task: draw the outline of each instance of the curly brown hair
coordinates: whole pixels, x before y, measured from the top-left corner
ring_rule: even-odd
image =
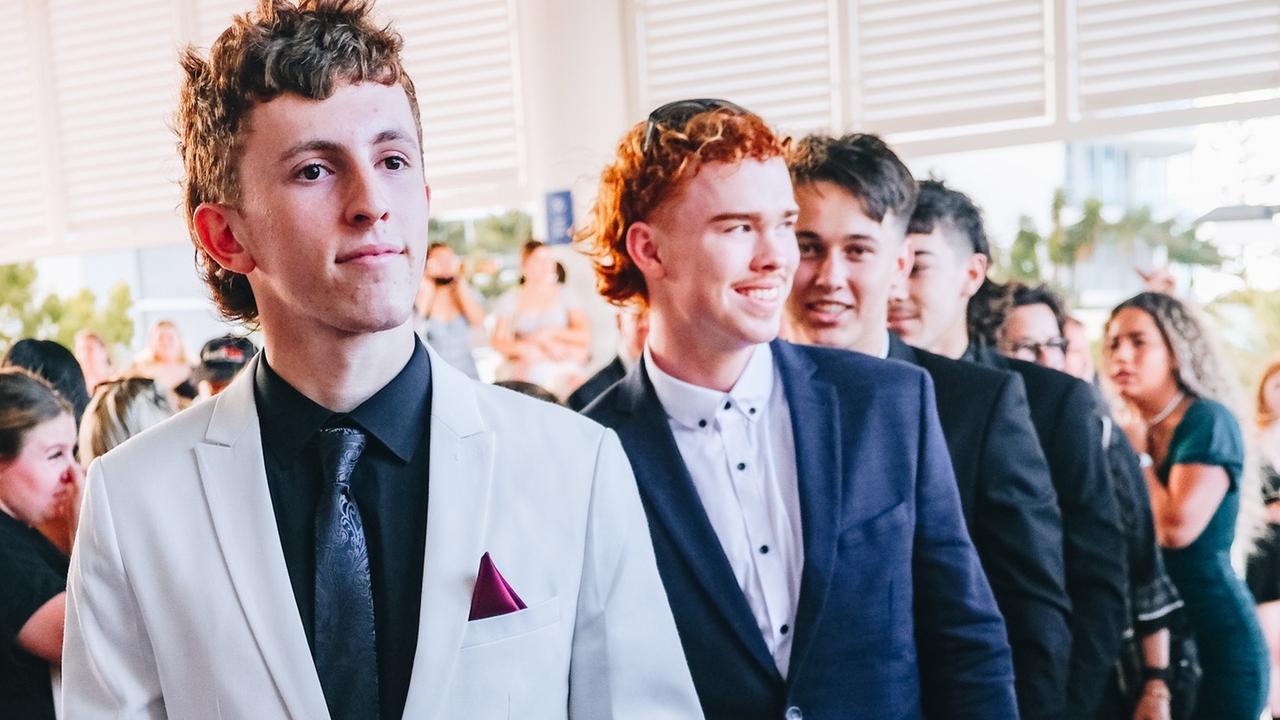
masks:
[[[183,78],[175,124],[184,171],[183,188],[188,229],[196,246],[197,266],[224,318],[254,323],[259,310],[247,277],[224,269],[202,249],[195,233],[194,212],[204,202],[214,202],[237,206],[241,200],[238,170],[250,112],[256,106],[289,92],[312,100],[326,100],[340,84],[368,82],[402,86],[409,100],[421,147],[422,131],[415,89],[399,58],[403,39],[388,26],[380,28],[370,18],[371,3],[367,0],[260,0],[256,10],[237,17],[213,44],[206,60],[190,45],[181,55]]]
[[[763,161],[786,156],[791,139],[775,133],[757,114],[725,108],[715,108],[694,115],[680,127],[652,126],[649,122],[639,122],[622,137],[614,160],[602,171],[598,193],[587,223],[576,235],[577,247],[592,259],[596,272],[597,288],[607,301],[619,306],[633,305],[640,308],[647,306],[648,290],[643,275],[627,253],[626,242],[628,231],[634,223],[645,220],[660,204],[669,198],[706,163],[734,163],[749,159]],[[651,139],[646,150],[645,139],[647,130]]]

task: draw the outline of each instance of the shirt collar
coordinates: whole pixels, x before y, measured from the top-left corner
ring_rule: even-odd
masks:
[[[413,459],[425,435],[423,431],[429,422],[431,381],[430,362],[425,349],[415,336],[414,352],[402,370],[387,384],[345,417],[378,441],[403,462]],[[258,365],[254,380],[259,417],[266,437],[271,440],[269,451],[282,463],[291,463],[316,431],[330,423],[344,418],[341,414],[330,411],[299,392],[270,368],[264,351]]]
[[[774,361],[768,344],[759,344],[754,347],[751,358],[731,390],[727,393],[687,383],[664,372],[654,361],[648,345],[644,350],[644,368],[668,417],[686,428],[695,429],[710,429],[714,427],[716,418],[722,414],[736,412],[753,423],[763,416],[774,387]]]

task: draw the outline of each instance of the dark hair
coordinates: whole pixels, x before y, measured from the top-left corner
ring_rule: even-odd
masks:
[[[864,213],[876,222],[882,222],[890,211],[904,228],[916,206],[917,185],[909,170],[898,157],[879,137],[870,134],[852,133],[838,138],[822,135],[809,135],[794,145],[788,157],[788,164],[795,186],[825,181],[843,188],[860,202]]]
[[[235,17],[231,25],[213,43],[207,60],[189,46],[181,57],[183,76],[175,125],[185,173],[183,184],[187,222],[194,242],[194,212],[203,202],[240,203],[241,189],[237,172],[247,120],[252,108],[288,92],[318,101],[330,97],[339,83],[377,82],[388,86],[399,84],[407,95],[421,146],[421,124],[414,86],[401,63],[402,38],[389,28],[374,25],[369,0],[259,0],[257,10]],[[220,267],[196,241],[199,270],[224,318],[252,322],[257,318],[257,303],[246,277]]]
[[[908,234],[930,234],[940,225],[947,226],[956,233],[970,251],[990,258],[990,244],[985,232],[981,210],[966,194],[947,187],[941,180],[931,179],[919,182],[916,204],[908,225]]]
[[[510,390],[547,402],[558,405],[561,404],[558,398],[550,391],[537,384],[525,381],[515,380],[502,380],[494,383],[495,386],[504,388]]]
[[[71,408],[45,379],[23,368],[17,367],[0,368],[0,458],[11,459],[20,454],[27,433],[40,424],[72,412]]]
[[[77,427],[89,401],[89,397],[82,369],[71,351],[55,341],[26,338],[17,341],[6,354],[0,366],[11,366],[25,369],[47,381],[64,401],[69,402]]]
[[[1060,295],[1045,284],[1032,286],[1019,282],[1012,282],[1006,290],[1009,296],[1010,309],[1020,307],[1039,304],[1045,305],[1053,312],[1060,332],[1064,329],[1067,318],[1065,308],[1065,304]]]
[[[446,243],[438,241],[433,241],[428,246],[426,255],[429,256],[438,249],[451,249],[451,246]]]

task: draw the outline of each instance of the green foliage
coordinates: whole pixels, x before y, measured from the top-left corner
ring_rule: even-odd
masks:
[[[517,210],[512,210],[500,215],[493,215],[474,221],[474,238],[472,246],[475,251],[497,255],[517,255],[524,244],[532,238],[532,217],[527,213]]]
[[[1042,283],[1043,277],[1040,260],[1040,248],[1046,241],[1037,231],[1030,216],[1022,215],[1019,222],[1019,230],[1013,242],[1006,271],[1009,279],[1032,285]]]
[[[1268,291],[1253,289],[1243,289],[1224,295],[1206,306],[1205,310],[1214,320],[1215,328],[1225,341],[1223,345],[1228,359],[1234,368],[1247,396],[1252,394],[1266,365],[1280,353],[1280,315],[1280,291]]]
[[[35,296],[36,270],[33,262],[0,266],[0,348],[6,348],[16,340],[26,337],[55,340],[69,348],[73,346],[75,333],[84,328],[97,332],[109,346],[130,345],[133,339],[134,325],[130,315],[132,300],[128,285],[121,283],[114,287],[100,308],[92,291],[83,290],[68,298],[50,295],[38,300]]]

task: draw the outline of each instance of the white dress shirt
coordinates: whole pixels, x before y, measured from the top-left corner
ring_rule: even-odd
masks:
[[[787,676],[803,563],[803,549],[794,439],[788,403],[768,344],[757,345],[743,373],[728,393],[692,385],[668,375],[656,365],[647,345],[644,352],[646,372],[665,411],[677,445],[711,523],[781,675]]]

